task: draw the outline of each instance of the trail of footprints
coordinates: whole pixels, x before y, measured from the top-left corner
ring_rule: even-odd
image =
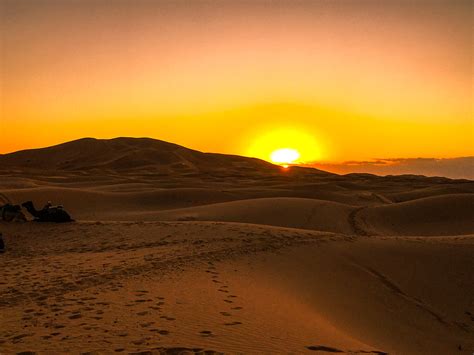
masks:
[[[165,304],[165,298],[160,296],[151,297],[148,290],[137,290],[135,293],[136,299],[132,302],[126,304],[127,307],[140,307],[146,306],[148,310],[139,310],[135,311],[135,314],[140,317],[144,317],[156,312],[161,313]],[[139,323],[140,327],[149,331],[153,335],[160,335],[165,336],[170,334],[169,330],[158,328],[156,321],[144,321]],[[152,336],[146,336],[139,339],[131,341],[132,345],[138,346],[146,344],[152,339]],[[176,319],[162,314],[158,318],[165,321],[173,321]],[[121,349],[116,349],[116,353],[122,351]],[[122,336],[128,336],[128,334],[122,334]]]
[[[128,339],[129,344],[136,347],[147,346],[151,340],[158,336],[166,336],[170,334],[169,330],[158,327],[158,323],[175,322],[175,318],[163,313],[166,303],[164,297],[150,295],[148,290],[135,290],[133,299],[126,302],[124,306],[130,308],[131,312],[139,318],[143,317],[143,321],[138,321],[138,325],[141,329],[150,331],[150,336],[142,333],[136,338],[132,338],[125,327],[117,319],[113,321],[113,325],[104,327],[100,324],[105,314],[111,312],[111,303],[98,300],[99,292],[95,292],[94,296],[84,297],[52,297],[41,300],[36,299],[36,307],[26,308],[23,313],[24,331],[19,333],[12,333],[3,332],[0,336],[0,343],[10,342],[14,344],[22,342],[29,337],[39,336],[46,341],[64,341],[71,340],[70,336],[62,334],[63,328],[72,326],[79,327],[84,331],[81,335],[86,338],[88,343],[92,342],[92,334],[96,332],[109,333],[112,337]],[[241,325],[242,322],[234,319],[243,308],[236,304],[238,296],[233,294],[226,281],[222,280],[213,262],[209,262],[206,270],[218,293],[222,295],[222,309],[218,311],[223,325],[230,328]],[[321,345],[314,345],[305,347],[310,350],[333,352],[343,352],[341,350]],[[215,337],[216,335],[212,330],[204,329],[197,333],[202,337]],[[118,353],[126,351],[126,347],[121,346],[113,350]],[[474,322],[474,317],[473,313],[466,311],[466,315]],[[117,284],[112,287],[123,288],[122,284]],[[372,351],[376,354],[385,354],[382,352]]]
[[[33,306],[24,310],[22,318],[24,326],[24,332],[5,332],[0,335],[0,344],[7,342],[18,343],[29,337],[38,336],[45,341],[63,341],[72,340],[71,336],[63,334],[63,328],[76,327],[81,329],[80,336],[85,338],[91,344],[94,333],[101,332],[113,337],[126,338],[130,337],[125,324],[117,319],[109,321],[113,324],[102,325],[105,316],[110,317],[114,304],[99,300],[100,293],[95,291],[91,297],[60,296],[37,298]],[[171,334],[169,330],[157,327],[157,322],[162,323],[175,321],[174,317],[164,314],[165,298],[160,296],[153,296],[146,290],[137,290],[133,292],[134,297],[123,305],[139,318],[143,316],[143,321],[138,323],[139,328],[149,331],[151,336],[141,335],[140,339],[130,339],[130,344],[134,346],[146,345],[155,335],[165,336]],[[213,263],[209,262],[206,272],[210,275],[212,281],[215,285],[217,292],[222,293],[223,308],[218,315],[223,318],[223,326],[239,326],[241,322],[233,319],[238,311],[242,310],[241,306],[236,306],[234,302],[238,297],[232,293],[225,281],[221,280]],[[210,330],[201,330],[198,335],[205,337],[212,337],[216,335]],[[122,288],[122,284],[118,283],[109,286],[117,289]],[[125,350],[122,348],[116,348],[117,353]],[[103,341],[107,342],[104,337]]]
[[[236,311],[242,310],[243,308],[242,306],[233,306],[235,299],[239,297],[230,293],[229,287],[225,281],[220,281],[219,273],[216,268],[213,262],[208,262],[208,266],[206,271],[210,276],[212,281],[216,286],[217,291],[222,293],[224,297],[223,301],[229,309],[227,310],[234,311],[232,313],[228,311],[221,311],[219,312],[221,316],[230,318],[234,317]],[[200,333],[201,336],[206,337],[210,337],[215,335],[209,330],[202,330]],[[235,326],[243,323],[239,321],[228,321],[223,323],[223,325],[228,326]]]

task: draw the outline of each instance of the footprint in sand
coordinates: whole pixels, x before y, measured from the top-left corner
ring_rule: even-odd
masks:
[[[243,322],[235,321],[234,322],[224,323],[225,326],[231,326],[243,324],[241,323]]]
[[[319,351],[335,353],[343,353],[344,351],[342,350],[326,346],[320,345],[317,345],[313,346],[307,346],[305,347],[309,350],[315,351]]]
[[[149,322],[145,323],[141,323],[140,326],[144,328],[150,327],[152,325],[156,323],[154,322]]]
[[[103,306],[107,306],[111,303],[107,302],[98,302],[95,304]]]
[[[167,330],[155,329],[150,329],[151,332],[155,332],[161,335],[167,335],[171,333]]]
[[[13,343],[17,343],[21,341],[22,341],[23,338],[28,337],[35,335],[34,333],[27,333],[23,334],[17,335],[11,338],[11,340]]]
[[[200,335],[204,337],[208,337],[213,336],[213,335],[212,331],[206,330],[204,330],[200,332]]]
[[[226,316],[231,316],[231,314],[227,312],[220,312],[221,315]]]

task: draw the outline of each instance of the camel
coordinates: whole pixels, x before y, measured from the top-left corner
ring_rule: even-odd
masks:
[[[15,222],[17,221],[22,222],[26,222],[26,218],[25,216],[21,210],[21,206],[17,205],[13,205],[9,203],[6,204],[1,206],[0,207],[0,220],[2,220],[8,222]]]
[[[74,221],[66,211],[60,206],[48,206],[40,210],[36,210],[32,201],[27,201],[22,204],[33,217],[35,217],[35,221],[42,222],[55,222],[59,223],[66,222],[72,222]]]

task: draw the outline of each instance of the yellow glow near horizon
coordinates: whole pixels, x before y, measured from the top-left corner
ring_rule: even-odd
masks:
[[[297,162],[300,163],[320,160],[322,157],[320,143],[319,145],[314,136],[301,130],[290,128],[283,128],[267,132],[256,137],[250,146],[247,155],[259,158],[279,164],[286,163],[284,164]]]
[[[300,156],[300,154],[297,150],[289,148],[282,148],[276,150],[271,153],[270,157],[271,161],[278,164],[282,164],[286,165],[292,163],[296,163]]]

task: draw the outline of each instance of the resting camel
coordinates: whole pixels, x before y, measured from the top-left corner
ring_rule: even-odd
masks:
[[[22,204],[33,217],[35,217],[35,221],[42,222],[55,222],[59,223],[64,222],[72,222],[74,221],[66,211],[60,206],[53,206],[45,208],[41,210],[36,210],[32,201],[27,201]]]

